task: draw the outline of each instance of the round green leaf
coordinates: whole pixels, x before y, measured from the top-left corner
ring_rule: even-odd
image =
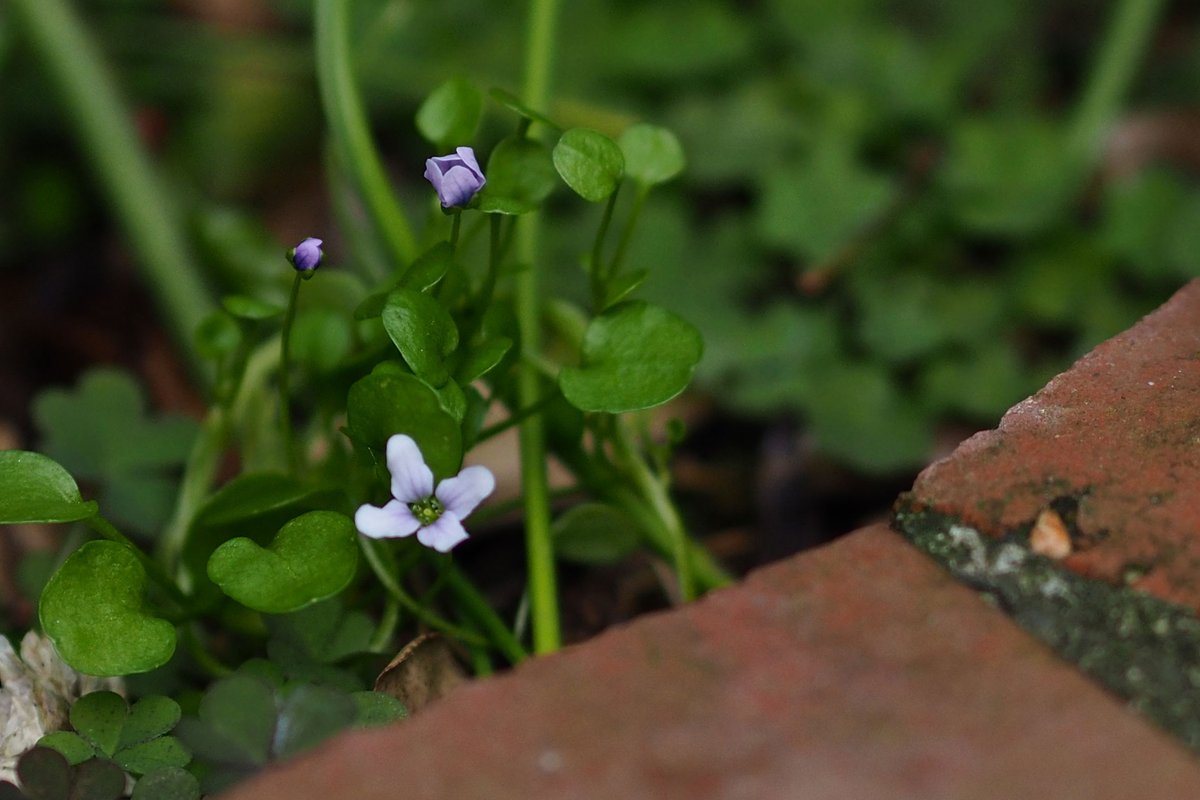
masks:
[[[219,359],[233,352],[240,344],[242,335],[237,323],[229,314],[222,310],[217,310],[205,317],[195,331],[194,338],[197,352],[205,358]]]
[[[357,715],[357,705],[349,694],[327,686],[313,685],[301,685],[290,693],[281,704],[273,745],[275,755],[279,758],[289,758],[313,747],[354,723]]]
[[[72,771],[64,756],[55,750],[47,748],[33,748],[21,756],[16,767],[16,773],[22,787],[26,790],[26,794],[38,798],[68,798],[72,780]]]
[[[619,561],[637,549],[640,539],[636,524],[624,513],[613,507],[602,503],[584,503],[570,509],[556,520],[551,528],[554,539],[554,551],[556,556],[564,560],[587,564],[610,564]]]
[[[38,740],[37,746],[51,748],[63,755],[71,765],[76,765],[96,756],[97,752],[94,746],[82,737],[75,733],[67,731],[55,731],[44,736]]]
[[[569,402],[581,410],[615,413],[652,407],[667,402],[685,389],[703,352],[703,342],[697,330],[686,321],[663,308],[640,301],[630,301],[610,308],[589,324],[584,336],[581,367],[564,367],[559,376],[560,387]]]
[[[201,795],[199,784],[196,778],[184,769],[173,767],[153,771],[138,781],[131,796],[131,800],[199,800]]]
[[[16,450],[0,451],[0,524],[39,522],[71,522],[91,517],[97,512],[97,504],[92,501],[83,501],[76,483],[70,474],[55,461],[38,453]]]
[[[464,78],[451,78],[436,88],[419,107],[416,116],[417,129],[425,139],[442,148],[446,148],[463,145],[471,140],[479,124],[482,113],[482,95],[478,88]]]
[[[407,711],[403,703],[389,695],[374,691],[359,691],[352,693],[351,697],[356,707],[356,716],[355,723],[356,727],[365,728],[383,726],[407,717]]]
[[[555,170],[550,151],[541,142],[517,136],[510,136],[499,142],[490,155],[485,173],[487,182],[479,194],[479,209],[484,212],[517,215],[536,210],[556,186]]]
[[[604,200],[615,191],[624,173],[625,163],[620,147],[607,136],[589,129],[575,128],[563,133],[553,150],[553,163],[560,176],[575,192],[588,201],[599,202]]]
[[[642,123],[628,127],[619,138],[619,145],[625,161],[625,174],[643,186],[648,187],[664,183],[672,179],[682,172],[686,164],[682,147],[673,133],[667,129]]]
[[[216,549],[208,563],[208,576],[229,596],[246,606],[261,612],[276,614],[291,612],[338,593],[348,585],[355,573],[358,553],[355,526],[349,518],[336,512],[314,511],[293,519],[281,528],[269,547],[264,549],[250,539],[241,537],[230,540]]]
[[[297,314],[292,332],[291,348],[295,359],[319,372],[330,372],[341,366],[353,347],[353,334],[350,323],[344,315],[329,309],[315,309]]]
[[[181,718],[180,705],[170,698],[159,695],[149,695],[134,703],[130,709],[120,736],[119,746],[123,748],[162,736],[172,730]]]
[[[68,558],[47,584],[41,597],[39,613],[41,624],[66,662],[82,673],[99,676],[118,676],[149,671],[168,661],[175,650],[175,626],[148,613],[144,603],[147,575],[134,553],[123,545],[108,541],[93,541],[85,544]]]
[[[415,376],[404,374],[372,374],[357,381],[350,389],[347,401],[347,419],[350,435],[356,442],[369,448],[378,464],[384,464],[387,438],[395,434],[407,434],[416,441],[427,464],[438,478],[450,477],[457,473],[462,461],[462,443],[459,423],[444,410],[437,394]]]
[[[383,326],[406,362],[416,375],[436,387],[446,383],[450,377],[444,360],[458,345],[458,331],[448,312],[431,296],[409,289],[400,288],[389,294],[382,315]]]
[[[512,346],[512,340],[506,337],[496,337],[485,341],[473,349],[456,371],[458,382],[462,384],[468,384],[491,371],[501,362]]]

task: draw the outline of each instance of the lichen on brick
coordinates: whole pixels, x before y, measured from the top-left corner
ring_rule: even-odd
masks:
[[[917,508],[902,501],[895,514],[893,526],[947,570],[983,594],[1015,619],[1018,624],[1147,716],[1200,751],[1200,620],[1189,610],[1124,586],[1113,586],[1072,573],[1053,560],[1032,553],[1027,547],[1029,523],[998,537],[983,534],[951,516]]]

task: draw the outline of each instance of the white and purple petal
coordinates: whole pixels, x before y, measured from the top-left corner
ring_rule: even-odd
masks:
[[[395,434],[388,439],[386,459],[391,478],[391,492],[396,499],[405,503],[413,503],[431,497],[434,488],[433,473],[425,463],[418,446],[412,438],[404,434]]]
[[[495,490],[495,478],[488,468],[476,465],[465,468],[456,476],[440,482],[436,490],[436,497],[446,511],[461,520],[466,518],[479,504],[484,499]]]
[[[453,513],[445,512],[435,522],[418,530],[417,537],[420,543],[444,554],[469,537],[458,518]]]
[[[371,538],[397,538],[410,536],[420,528],[421,524],[409,508],[407,504],[398,500],[392,500],[381,508],[367,504],[360,506],[354,516],[356,528],[363,534]]]

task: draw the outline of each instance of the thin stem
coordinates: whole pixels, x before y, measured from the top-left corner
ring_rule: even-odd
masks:
[[[381,653],[385,652],[388,645],[393,637],[400,618],[400,604],[395,595],[388,593],[385,597],[384,611],[368,646],[369,652]]]
[[[456,210],[452,215],[451,235],[449,241],[452,254],[456,251],[460,235],[462,220],[462,216],[461,211]]]
[[[598,314],[602,312],[606,304],[607,286],[608,280],[611,276],[611,272],[605,269],[603,261],[603,246],[612,218],[620,186],[610,194],[604,209],[600,224],[594,241],[589,272],[591,281],[591,288],[594,312]]]
[[[190,451],[183,474],[175,507],[157,548],[158,561],[168,570],[174,570],[182,551],[191,524],[199,507],[204,501],[213,482],[228,439],[230,426],[228,412],[222,406],[215,406],[208,411]]]
[[[137,261],[180,350],[189,360],[194,374],[206,382],[211,380],[210,368],[199,359],[191,340],[196,327],[215,307],[201,272],[191,255],[177,210],[141,143],[109,69],[83,24],[64,0],[14,0],[9,5],[59,95],[76,136],[137,257]]]
[[[377,232],[386,244],[396,263],[408,264],[417,256],[417,245],[406,215],[392,191],[389,178],[372,138],[366,113],[354,79],[349,19],[352,2],[348,0],[317,0],[315,7],[315,43],[317,76],[324,114],[330,128],[330,134],[351,177]]]
[[[135,543],[123,534],[108,521],[99,515],[95,515],[84,520],[86,525],[104,538],[124,546],[133,553],[151,578],[186,612],[190,604],[188,599],[169,575]]]
[[[610,279],[618,274],[625,258],[636,224],[644,207],[649,191],[647,187],[639,187],[636,192],[632,206],[627,217],[615,252],[608,269],[608,275]]]
[[[561,646],[555,562],[550,531],[550,516],[544,423],[540,414],[524,419],[520,428],[520,462],[525,501],[526,548],[533,622],[533,640],[535,653],[549,653]],[[517,276],[515,291],[516,313],[523,357],[518,367],[517,390],[519,407],[531,407],[542,395],[540,376],[529,361],[538,359],[541,350],[540,279],[538,264],[540,217],[534,213],[521,219],[517,232],[517,251],[520,262],[528,267]],[[523,99],[531,108],[544,109],[548,100],[558,6],[557,0],[532,0],[529,15]]]
[[[448,634],[465,642],[478,645],[486,643],[486,639],[441,617],[413,599],[403,588],[399,581],[385,563],[381,550],[382,543],[366,538],[360,537],[361,548],[372,571],[386,591],[406,610],[423,623],[432,628]]]
[[[293,474],[301,464],[295,445],[291,414],[290,391],[290,336],[296,313],[300,286],[304,278],[304,272],[296,271],[291,290],[281,333],[279,374],[278,378],[280,427],[288,462]]]
[[[1091,78],[1075,112],[1071,135],[1072,150],[1083,166],[1092,163],[1099,152],[1107,132],[1120,108],[1165,2],[1161,0],[1119,0],[1091,74]]]
[[[665,485],[653,472],[635,448],[625,420],[615,418],[613,428],[613,442],[622,465],[633,479],[636,487],[662,522],[669,538],[671,553],[678,579],[680,597],[683,602],[688,602],[696,597],[696,592],[686,531],[676,508],[668,493]]]
[[[514,665],[527,658],[528,654],[514,635],[470,581],[461,572],[455,564],[450,563],[444,574],[446,586],[454,596],[465,614],[486,633],[494,646]]]
[[[557,393],[552,393],[537,401],[532,405],[514,412],[506,419],[480,430],[473,442],[476,445],[501,433],[521,423],[533,415],[539,413],[558,398]]]
[[[233,674],[234,670],[220,661],[204,646],[195,630],[195,623],[183,627],[182,633],[184,642],[188,652],[199,667],[205,671],[211,678],[222,678]]]

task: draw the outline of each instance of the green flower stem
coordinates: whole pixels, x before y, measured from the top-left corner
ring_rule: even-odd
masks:
[[[453,594],[463,613],[484,631],[498,651],[503,654],[508,661],[514,665],[527,658],[528,654],[512,632],[456,565],[450,562],[443,575],[447,589]]]
[[[394,194],[381,158],[373,142],[365,109],[354,79],[351,57],[352,48],[349,21],[352,0],[317,0],[315,6],[315,44],[317,76],[324,114],[341,161],[349,169],[352,180],[378,233],[397,263],[408,264],[417,256],[417,245],[405,213]]]
[[[558,394],[549,394],[528,407],[512,412],[508,418],[480,430],[473,442],[474,446],[506,431],[545,409],[558,398]]]
[[[206,383],[211,379],[210,370],[200,360],[192,344],[192,336],[198,325],[215,307],[201,273],[192,259],[177,211],[143,147],[120,98],[114,78],[80,20],[64,0],[14,0],[8,5],[60,97],[71,126],[137,257],[137,261],[181,352],[189,359],[194,374]]]
[[[524,419],[520,427],[520,463],[525,502],[526,545],[535,653],[547,653],[557,650],[561,645],[556,572],[551,533],[544,422],[540,414]],[[537,360],[541,349],[540,280],[538,261],[540,218],[536,213],[521,218],[517,233],[517,258],[528,267],[517,276],[515,305],[523,357],[518,367],[517,392],[519,407],[529,408],[540,399],[542,392],[539,376],[529,359]],[[558,10],[558,0],[532,0],[529,13],[523,101],[532,108],[541,109],[547,105]]]
[[[400,603],[397,597],[389,592],[385,597],[384,611],[368,646],[369,652],[380,653],[386,653],[400,619]]]
[[[360,537],[360,545],[368,564],[380,583],[392,598],[403,608],[427,626],[448,634],[469,644],[478,645],[486,645],[486,640],[473,632],[446,620],[413,599],[400,583],[394,575],[394,562],[390,567],[385,562],[384,543],[365,537]]]
[[[160,586],[179,607],[186,612],[190,607],[190,602],[173,580],[160,565],[148,556],[144,551],[101,516],[97,514],[85,520],[85,524],[95,532],[104,538],[127,547],[137,558],[151,579]]]
[[[639,186],[635,194],[633,204],[626,219],[618,244],[608,268],[608,276],[610,280],[618,274],[625,258],[636,224],[639,219],[649,193],[649,188]]]
[[[290,404],[290,336],[297,309],[300,286],[306,274],[298,271],[294,277],[281,333],[279,374],[278,378],[280,427],[288,462],[294,474],[301,463],[295,443]]]
[[[607,284],[613,273],[605,268],[603,261],[603,244],[612,220],[614,210],[619,191],[619,187],[610,194],[604,209],[600,224],[598,228],[593,247],[589,272],[594,314],[598,314],[604,311],[607,297]]]
[[[200,506],[206,499],[216,475],[220,460],[227,444],[230,430],[229,415],[223,406],[214,406],[208,411],[190,451],[184,470],[174,510],[157,547],[157,560],[166,570],[174,571],[181,556],[190,526]]]
[[[1108,130],[1117,115],[1164,5],[1164,0],[1119,0],[1092,71],[1090,81],[1075,111],[1071,134],[1071,149],[1083,166],[1093,163],[1099,153]]]
[[[456,252],[460,236],[462,220],[462,215],[460,210],[455,210],[452,215],[451,234],[449,240],[452,255]]]
[[[653,472],[634,446],[627,424],[624,419],[614,419],[612,439],[617,456],[626,472],[633,478],[634,484],[660,521],[667,536],[670,551],[676,571],[681,602],[688,602],[697,597],[690,552],[688,547],[689,539],[673,502],[670,498],[665,485]]]

